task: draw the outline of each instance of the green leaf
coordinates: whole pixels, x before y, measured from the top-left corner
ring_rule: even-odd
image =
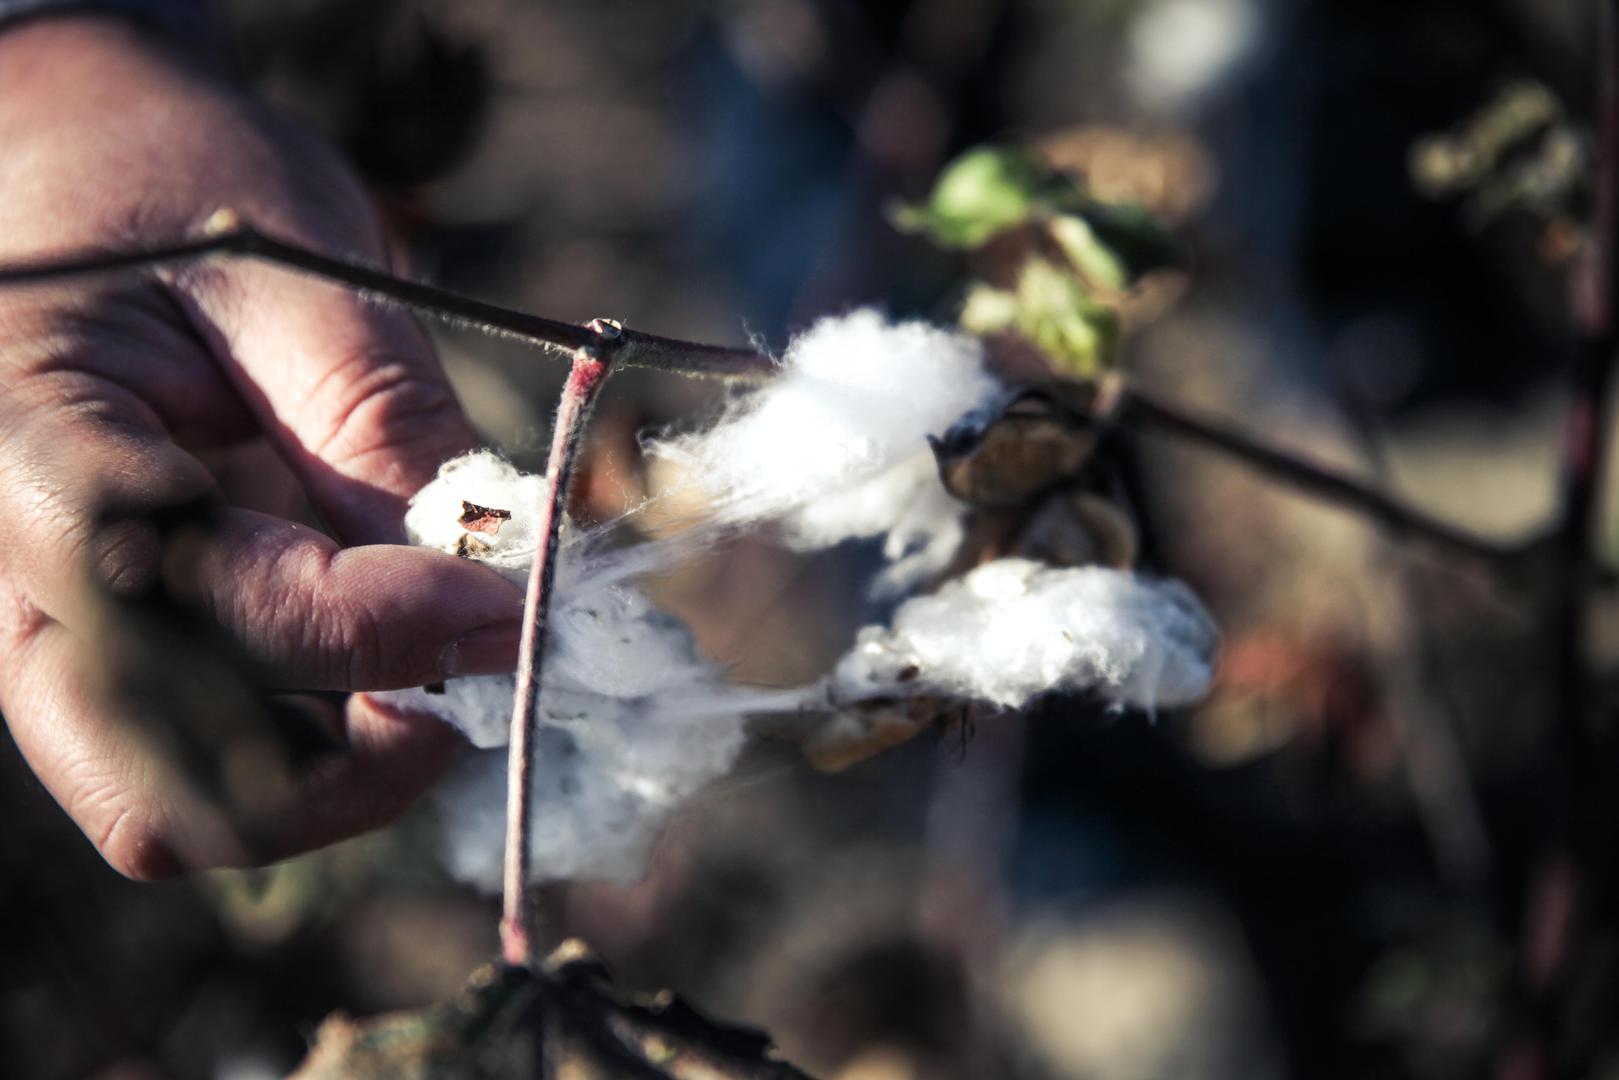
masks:
[[[1080,217],[1089,225],[1098,243],[1108,249],[1124,268],[1130,284],[1151,271],[1178,266],[1182,261],[1180,248],[1173,236],[1149,211],[1135,204],[1108,204],[1095,199],[1070,183],[1070,189],[1059,197],[1052,198],[1051,204],[1058,211]]]
[[[968,294],[960,324],[971,333],[983,335],[1012,329],[1026,338],[1048,358],[1059,373],[1082,379],[1093,379],[1115,364],[1119,339],[1119,320],[1116,311],[1097,300],[1077,273],[1036,256],[1025,263],[1013,292],[979,285]]]
[[[1048,180],[1049,170],[1027,150],[977,147],[961,155],[942,172],[927,202],[919,205],[898,205],[889,212],[892,221],[902,232],[923,234],[946,249],[973,249],[981,246],[997,234],[1028,222],[1036,206],[1036,195]]]
[[[970,333],[981,336],[1014,328],[1017,322],[1019,313],[1019,302],[1015,293],[979,283],[973,286],[967,295],[960,318],[960,325]]]
[[[1115,291],[1122,291],[1128,287],[1131,277],[1123,263],[1113,251],[1098,238],[1094,230],[1084,218],[1067,214],[1054,217],[1049,225],[1050,235],[1084,280]]]
[[[1150,213],[1137,205],[1101,203],[1073,176],[1053,169],[1033,153],[1021,147],[974,147],[944,168],[926,202],[914,205],[896,204],[889,209],[890,220],[900,231],[924,235],[942,248],[968,251],[982,246],[999,234],[1032,223],[1044,224],[1083,274],[1121,290],[1147,272],[1176,264],[1180,256],[1173,238]],[[1088,227],[1088,235],[1080,234],[1076,221]]]

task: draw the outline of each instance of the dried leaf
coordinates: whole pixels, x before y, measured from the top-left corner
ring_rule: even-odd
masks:
[[[1017,555],[1056,566],[1103,565],[1126,571],[1135,565],[1139,548],[1139,538],[1134,522],[1123,510],[1110,500],[1088,492],[1065,492],[1053,495],[1043,503],[1030,520],[1018,542]]]
[[[1056,484],[1076,476],[1096,448],[1100,430],[1078,414],[1045,397],[1025,396],[1015,399],[986,422],[974,419],[958,425],[932,444],[944,487],[954,496],[980,509],[1007,509],[1024,506]]]
[[[465,533],[458,539],[455,554],[463,558],[479,558],[489,553],[491,549],[489,544],[471,533]]]
[[[512,518],[511,510],[486,507],[463,500],[461,504],[463,511],[457,522],[470,533],[498,534],[501,525]]]
[[[539,972],[491,967],[481,969],[455,1001],[359,1021],[335,1014],[322,1023],[312,1049],[292,1080],[557,1080],[609,1080],[621,1077],[724,1080],[804,1080],[804,1074],[778,1059],[768,1037],[758,1031],[712,1021],[667,993],[627,999],[615,991],[603,966],[578,941],[569,941],[552,954]]]
[[[929,731],[942,732],[958,728],[965,734],[972,727],[969,715],[974,706],[931,696],[920,695],[902,700],[866,700],[835,714],[826,714],[815,729],[800,740],[801,751],[811,766],[824,772],[839,772],[900,746]],[[914,680],[921,672],[913,668],[908,679],[902,672],[901,682]]]

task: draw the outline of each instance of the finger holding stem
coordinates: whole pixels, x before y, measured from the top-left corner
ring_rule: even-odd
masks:
[[[532,816],[537,749],[538,708],[541,690],[547,618],[557,563],[560,530],[574,464],[591,411],[623,338],[619,324],[599,319],[589,325],[598,340],[577,349],[560,398],[539,513],[537,546],[528,582],[518,664],[516,692],[509,745],[507,822],[501,930],[503,958],[508,965],[532,967],[536,959],[537,907],[529,882],[532,859]]]

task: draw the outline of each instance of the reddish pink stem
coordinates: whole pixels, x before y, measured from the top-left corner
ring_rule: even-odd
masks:
[[[558,554],[558,540],[573,468],[588,416],[611,366],[611,358],[588,346],[577,349],[560,399],[546,472],[545,490],[538,521],[537,544],[527,588],[509,752],[507,821],[501,937],[504,960],[510,965],[533,967],[538,929],[537,909],[529,882],[532,858],[531,827],[536,764],[538,713],[547,619]]]

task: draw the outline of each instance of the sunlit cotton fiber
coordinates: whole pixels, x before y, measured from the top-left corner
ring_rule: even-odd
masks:
[[[760,691],[728,685],[721,667],[700,658],[687,626],[653,606],[632,580],[677,553],[678,546],[597,547],[588,533],[569,533],[563,543],[549,618],[540,708],[535,811],[538,842],[533,861],[536,880],[581,877],[632,880],[640,873],[651,843],[674,807],[709,780],[728,771],[742,744],[745,713],[797,705],[804,693]],[[510,573],[526,572],[533,555],[532,509],[540,501],[538,481],[491,454],[479,453],[451,461],[412,501],[406,527],[413,541],[492,563]],[[438,793],[447,864],[458,876],[483,886],[496,888],[504,841],[505,752],[497,750],[459,765]],[[498,748],[507,743],[516,683],[511,675],[447,680],[440,688],[383,692],[372,696],[397,708],[436,715],[460,729],[477,748]],[[512,516],[477,550],[463,547],[463,502],[511,511]]]
[[[1104,567],[1054,568],[1019,558],[988,562],[929,595],[912,598],[899,607],[888,627],[867,626],[829,678],[829,693],[834,704],[931,694],[1007,707],[1022,707],[1039,695],[1055,691],[1092,691],[1109,702],[1149,709],[1190,704],[1208,692],[1219,637],[1211,619],[1190,591],[1178,582],[1151,580]]]
[[[708,492],[714,519],[735,524],[781,521],[788,542],[801,549],[821,548],[855,537],[886,536],[885,555],[895,564],[883,583],[896,590],[944,567],[960,542],[964,507],[949,497],[940,484],[926,437],[942,435],[959,418],[992,402],[1001,387],[985,368],[982,343],[971,337],[919,321],[891,323],[875,310],[863,309],[843,316],[823,318],[789,344],[777,376],[735,404],[715,426],[701,432],[649,443],[647,451],[687,465],[689,475]]]

